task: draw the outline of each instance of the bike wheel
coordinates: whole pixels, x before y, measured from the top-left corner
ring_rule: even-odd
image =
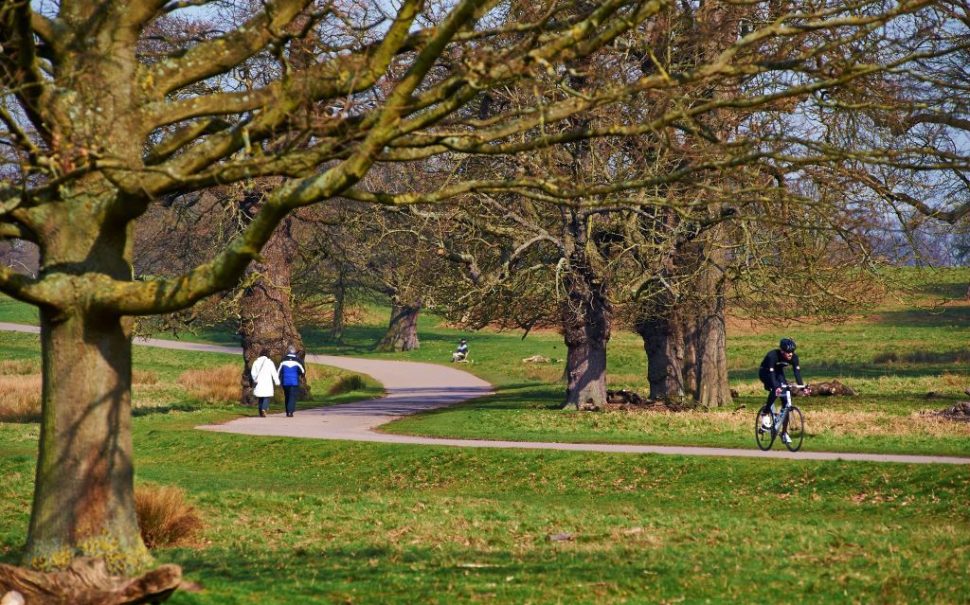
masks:
[[[785,444],[790,451],[795,452],[801,448],[804,435],[804,426],[802,413],[799,408],[792,406],[788,412],[786,427],[787,433],[790,439],[790,443]]]
[[[777,434],[774,428],[774,423],[772,422],[770,427],[768,428],[763,427],[762,420],[765,415],[760,412],[756,414],[755,427],[755,432],[756,442],[760,450],[766,451],[770,449]]]

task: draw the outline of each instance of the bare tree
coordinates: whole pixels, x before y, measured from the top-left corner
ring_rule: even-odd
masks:
[[[40,308],[44,383],[41,440],[25,561],[48,569],[85,554],[101,555],[118,573],[140,567],[149,560],[134,517],[130,400],[132,317],[177,311],[235,285],[282,220],[296,208],[339,197],[392,204],[445,200],[463,192],[517,189],[560,201],[650,185],[650,181],[635,179],[579,191],[566,180],[539,174],[498,181],[462,181],[414,194],[366,190],[358,185],[375,163],[419,160],[444,153],[513,154],[587,138],[633,135],[674,126],[689,128],[690,120],[718,107],[742,107],[829,88],[883,67],[860,64],[851,54],[819,66],[813,59],[877,30],[934,3],[924,0],[801,3],[770,22],[754,24],[716,58],[683,72],[630,73],[586,94],[576,94],[563,79],[555,95],[476,121],[459,111],[487,91],[565,72],[565,64],[623,47],[621,42],[653,27],[670,27],[673,3],[668,0],[539,0],[530,3],[469,0],[442,3],[402,0],[391,13],[386,2],[355,2],[351,11],[335,0],[271,0],[261,3],[212,3],[227,8],[218,30],[199,29],[176,40],[161,40],[174,29],[165,25],[187,3],[158,0],[112,3],[83,0],[59,3],[48,13],[36,12],[28,0],[13,0],[0,6],[0,119],[6,144],[0,198],[0,238],[33,241],[41,250],[37,277],[0,266],[0,291]],[[259,177],[280,177],[282,184],[267,193],[248,226],[221,251],[176,277],[134,277],[132,267],[135,226],[151,206],[167,198]],[[688,107],[674,102],[649,123],[581,125],[543,132],[544,127],[641,96],[760,76],[775,83],[759,91]],[[269,63],[278,73],[263,84],[257,77]],[[747,161],[744,153],[718,162],[726,166]],[[311,60],[291,61],[293,45]],[[673,181],[701,166],[661,177]]]

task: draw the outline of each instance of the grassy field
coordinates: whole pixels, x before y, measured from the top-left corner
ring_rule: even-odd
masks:
[[[135,386],[136,481],[183,487],[206,524],[197,545],[156,550],[158,561],[179,563],[203,591],[175,593],[175,604],[289,603],[715,603],[763,600],[832,603],[961,603],[970,592],[970,474],[961,466],[782,461],[457,449],[247,437],[195,431],[193,427],[254,412],[224,403],[208,403],[190,391],[187,369],[237,365],[233,357],[137,348],[135,366],[145,384]],[[951,406],[969,385],[970,304],[934,305],[934,296],[965,288],[970,272],[949,272],[927,285],[921,299],[887,303],[839,325],[752,326],[733,321],[728,345],[732,384],[745,408],[676,414],[560,412],[562,363],[524,364],[521,359],[537,353],[560,361],[565,351],[557,334],[470,333],[472,363],[464,367],[498,385],[498,396],[394,424],[392,430],[437,435],[579,441],[715,444],[754,448],[749,426],[762,397],[753,374],[762,356],[783,334],[798,339],[804,372],[810,383],[837,378],[861,392],[857,398],[800,399],[809,429],[805,448],[970,455],[967,425],[929,419],[919,412]],[[14,562],[28,523],[37,427],[29,422],[0,422],[0,561]],[[610,384],[645,391],[644,358],[638,339],[617,332],[610,349]],[[312,329],[305,334],[311,352],[368,355],[382,328],[378,325],[357,325],[349,331],[346,345],[337,346]],[[461,333],[431,319],[421,324],[422,348],[400,358],[445,362]],[[22,374],[37,357],[36,337],[0,333],[0,355]],[[18,305],[0,305],[0,314],[24,312]]]

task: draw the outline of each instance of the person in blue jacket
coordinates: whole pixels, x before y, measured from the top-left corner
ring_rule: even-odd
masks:
[[[285,398],[285,409],[287,417],[293,417],[295,412],[296,402],[300,384],[300,378],[305,375],[305,370],[298,357],[297,352],[295,347],[291,345],[279,366],[278,374],[279,382],[284,390]]]

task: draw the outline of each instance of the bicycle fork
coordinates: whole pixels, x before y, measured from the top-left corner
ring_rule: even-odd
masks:
[[[773,415],[775,420],[774,427],[774,431],[777,433],[781,433],[787,418],[788,412],[792,405],[791,400],[791,393],[787,391],[781,396],[782,402],[781,409],[777,415]]]

